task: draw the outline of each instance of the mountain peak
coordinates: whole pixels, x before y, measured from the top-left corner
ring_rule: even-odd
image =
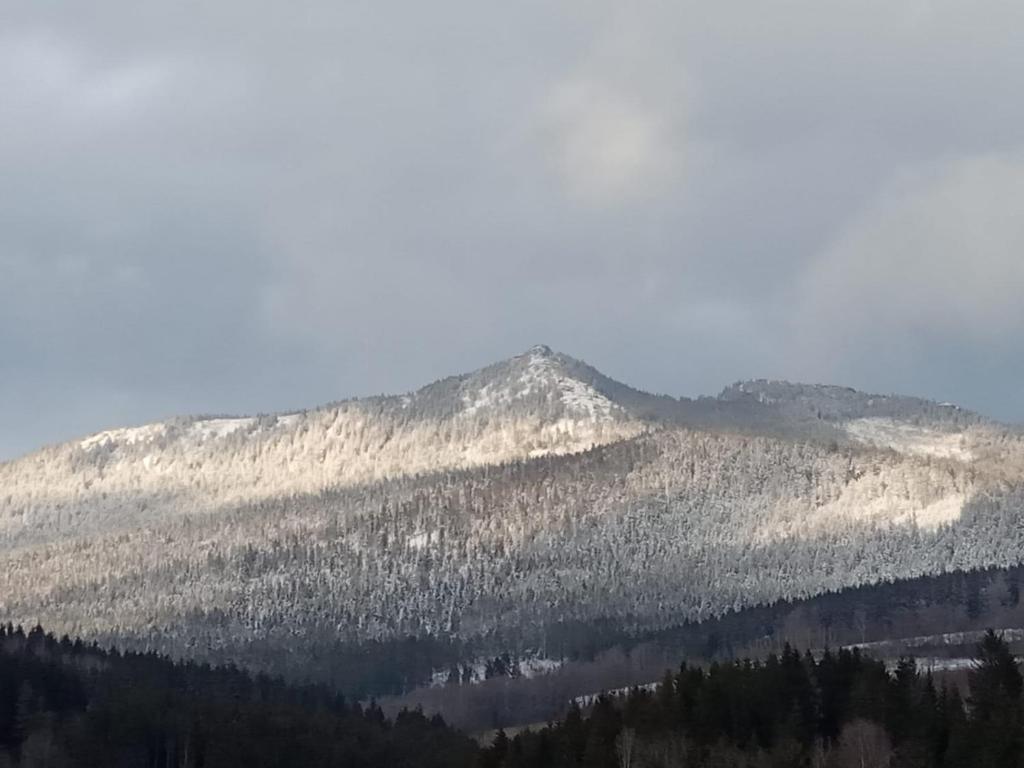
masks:
[[[553,357],[557,354],[550,347],[544,344],[536,344],[524,352],[520,357]]]
[[[629,420],[628,412],[593,385],[603,376],[578,360],[554,351],[547,345],[537,344],[518,355],[456,378],[457,390],[455,397],[462,415],[477,415],[484,411],[518,412],[522,415],[541,415],[544,419],[577,418],[605,421]]]

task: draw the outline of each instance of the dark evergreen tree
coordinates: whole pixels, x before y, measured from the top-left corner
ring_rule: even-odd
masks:
[[[1022,755],[1021,708],[1022,678],[1017,662],[1002,638],[990,629],[978,646],[976,667],[969,674],[970,690],[970,719],[976,739],[976,758],[978,767],[993,768],[1004,766],[1017,766]]]

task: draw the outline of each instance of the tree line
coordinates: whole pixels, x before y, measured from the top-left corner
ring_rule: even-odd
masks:
[[[1021,671],[1006,642],[991,630],[981,640],[965,691],[936,679],[907,656],[890,668],[857,649],[802,653],[788,646],[762,661],[735,661],[702,667],[684,663],[652,689],[638,688],[623,697],[600,696],[586,712],[574,704],[559,722],[510,737],[502,732],[484,749],[437,718],[406,710],[389,720],[375,704],[362,706],[323,686],[297,686],[232,668],[173,662],[153,654],[121,653],[9,625],[0,625],[0,766],[21,768],[115,766],[131,768],[212,768],[216,766],[347,766],[351,768],[806,768],[1018,768],[1024,764],[1024,710]]]
[[[652,691],[638,688],[623,698],[600,697],[586,716],[575,706],[560,723],[509,738],[502,731],[480,759],[484,768],[841,768],[1015,768],[1024,764],[1024,719],[1022,715],[1022,677],[1016,661],[1003,639],[989,630],[977,648],[977,664],[969,675],[969,692],[965,699],[956,687],[936,683],[931,674],[918,669],[912,657],[901,658],[893,670],[855,649],[824,652],[818,657],[788,647],[762,662],[740,661],[710,665],[707,669],[684,664]]]
[[[264,675],[252,676],[235,668],[173,662],[152,654],[120,653],[46,634],[40,626],[28,631],[8,625],[0,627],[0,766],[26,768],[84,768],[116,766],[126,768],[178,768],[320,766],[360,768],[443,768],[474,765],[478,749],[472,741],[446,726],[439,717],[427,718],[420,713],[405,711],[388,721],[376,705],[361,706],[322,686],[290,686]]]

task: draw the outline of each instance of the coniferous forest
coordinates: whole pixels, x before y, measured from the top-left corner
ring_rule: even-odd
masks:
[[[843,768],[940,768],[1007,768],[1024,765],[1024,726],[1021,703],[1022,678],[1016,661],[1000,637],[990,631],[978,646],[976,667],[969,673],[969,693],[935,681],[930,674],[920,672],[912,658],[902,658],[893,670],[855,650],[827,651],[817,657],[788,648],[760,663],[746,661],[711,665],[707,670],[683,665],[652,690],[636,689],[623,700],[600,696],[586,716],[574,707],[560,724],[508,738],[503,732],[480,758],[485,768],[682,768],[789,768],[796,766]]]
[[[189,663],[174,663],[154,655],[110,652],[64,638],[59,641],[39,628],[27,632],[9,625],[0,629],[0,765],[30,768],[112,767],[137,768],[191,768],[281,766],[343,766],[352,768],[473,766],[478,747],[468,738],[447,727],[439,718],[430,720],[416,712],[404,712],[389,722],[375,705],[360,706],[323,687],[291,687],[264,676],[254,677],[235,668],[217,668]]]
[[[701,667],[683,664],[658,684],[620,697],[599,696],[584,712],[574,704],[560,722],[508,736],[500,731],[485,748],[445,725],[441,718],[405,711],[389,721],[377,706],[353,703],[323,686],[298,687],[235,669],[170,661],[152,654],[117,653],[47,634],[39,626],[27,632],[9,625],[0,627],[0,766],[46,767],[209,768],[216,766],[310,766],[480,768],[762,768],[807,767],[1010,768],[1024,765],[1024,726],[1021,672],[1003,638],[990,631],[980,643],[965,689],[920,671],[911,657],[901,659],[893,670],[857,650],[842,649],[814,655],[789,648],[762,661],[738,661]]]

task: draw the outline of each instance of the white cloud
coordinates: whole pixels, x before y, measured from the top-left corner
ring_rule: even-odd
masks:
[[[548,117],[554,129],[555,157],[559,172],[571,196],[578,200],[595,203],[607,203],[632,198],[665,183],[678,171],[682,161],[682,151],[674,142],[673,125],[660,110],[609,84],[592,79],[578,78],[561,83],[554,88],[547,105]]]
[[[665,33],[670,25],[664,9],[655,6],[624,9],[616,4],[589,8],[592,25],[587,43],[569,57],[569,65],[544,90],[537,110],[544,154],[573,202],[602,206],[647,199],[668,189],[684,170],[692,147],[687,125],[692,98],[692,85],[684,59],[685,47]]]

